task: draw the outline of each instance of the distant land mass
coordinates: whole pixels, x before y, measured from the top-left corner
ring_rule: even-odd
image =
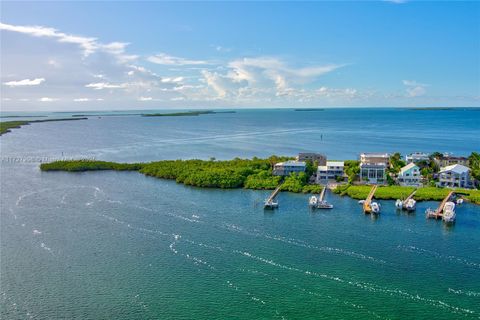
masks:
[[[188,111],[186,112],[166,113],[155,113],[143,114],[141,115],[147,117],[151,117],[180,116],[196,116],[208,114],[232,113],[236,113],[236,111]]]
[[[308,112],[323,111],[326,109],[318,108],[308,108],[310,109],[304,108],[306,109],[294,109],[294,111],[298,111],[302,112],[300,111]]]
[[[24,121],[12,121],[0,122],[0,135],[2,135],[11,131],[10,129],[16,128],[20,128],[21,126],[28,125],[32,123],[48,122],[63,121],[83,120],[87,120],[89,118],[84,117],[82,118],[74,118],[52,119],[36,120]]]

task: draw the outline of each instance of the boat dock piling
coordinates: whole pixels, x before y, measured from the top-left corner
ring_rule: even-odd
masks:
[[[371,190],[363,204],[363,207],[364,213],[371,213],[372,209],[371,208],[371,202],[376,191],[378,187],[377,185],[374,185]]]
[[[445,197],[436,210],[427,212],[427,218],[441,219],[443,215],[443,210],[446,203],[448,202],[455,192],[454,191],[450,191],[446,197]]]

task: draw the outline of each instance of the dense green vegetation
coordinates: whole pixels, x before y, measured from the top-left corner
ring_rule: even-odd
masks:
[[[227,161],[217,161],[213,158],[209,160],[167,160],[148,163],[120,163],[86,160],[60,161],[42,164],[40,168],[44,171],[64,171],[75,172],[99,170],[120,170],[138,171],[146,175],[158,178],[175,180],[186,185],[202,187],[259,189],[273,189],[283,182],[282,190],[291,192],[320,193],[322,186],[314,184],[309,184],[309,178],[315,165],[308,164],[306,173],[293,174],[284,178],[272,175],[272,168],[275,163],[292,159],[285,157],[272,156],[266,159],[255,158],[251,159],[241,159],[237,158]],[[380,186],[374,196],[378,199],[404,199],[413,191],[413,187],[393,186]],[[356,199],[365,199],[372,186],[347,184],[337,186],[334,192],[341,195],[346,195]],[[431,187],[418,188],[414,198],[418,200],[441,200],[447,195],[450,189]],[[349,177],[349,182],[353,181],[358,173],[358,161],[350,160],[345,162],[346,172]],[[456,189],[467,199],[480,205],[480,190]]]
[[[10,129],[15,128],[19,128],[23,125],[29,124],[28,123],[28,121],[7,121],[5,122],[0,122],[0,135],[10,132]]]
[[[377,199],[393,200],[398,199],[405,199],[415,188],[411,187],[391,186],[379,186],[374,197]],[[424,187],[422,188],[418,188],[414,196],[417,201],[426,201],[430,200],[439,201],[443,199],[452,189],[429,187]],[[349,185],[342,185],[333,190],[333,192],[342,195],[346,195],[355,199],[365,199],[373,186],[367,185],[361,185],[357,186]],[[466,199],[476,204],[480,204],[480,190],[462,189],[456,189],[457,192],[462,194]]]
[[[351,183],[356,180],[357,176],[360,172],[360,161],[356,160],[348,160],[344,161],[344,168],[345,172],[348,177],[348,182]]]
[[[472,171],[471,172],[472,176],[477,180],[480,181],[480,153],[474,152],[473,151],[469,157],[468,156],[469,163],[469,167],[470,167]],[[480,189],[480,184],[479,187]]]
[[[28,125],[32,123],[46,122],[61,121],[81,120],[85,120],[89,118],[64,118],[62,119],[50,119],[38,120],[18,121],[10,121],[0,122],[0,135],[4,134],[11,131],[10,129],[16,128],[20,128],[21,126]]]
[[[135,163],[120,163],[101,161],[83,160],[79,160],[71,161],[65,160],[67,161],[56,161],[49,163],[44,163],[39,166],[42,171],[58,171],[79,172],[88,171],[107,170],[130,171],[136,171],[140,170],[143,166],[143,164]]]
[[[272,168],[275,163],[288,160],[288,157],[281,157],[273,156],[266,159],[241,159],[237,158],[229,161],[201,160],[167,160],[141,164],[137,163],[131,164],[89,160],[59,161],[43,164],[39,167],[44,171],[65,171],[74,172],[104,170],[127,170],[138,171],[146,175],[158,178],[177,180],[175,181],[187,185],[202,187],[233,188],[266,189],[275,189],[282,181],[282,177],[272,175]],[[304,173],[286,177],[281,190],[295,192],[320,192],[321,186],[308,184],[308,175]]]

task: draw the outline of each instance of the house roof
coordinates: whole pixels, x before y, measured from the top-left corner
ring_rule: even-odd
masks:
[[[451,171],[452,172],[459,174],[460,174],[471,171],[469,170],[471,169],[467,167],[459,164],[456,164],[452,165],[441,168],[440,173],[447,172]]]
[[[289,161],[277,163],[274,165],[283,166],[287,165],[290,166],[305,166],[306,164],[305,162],[299,161],[293,161],[291,160]]]
[[[419,168],[418,167],[417,165],[413,163],[410,163],[400,169],[400,172],[401,174],[415,167]]]
[[[344,161],[328,161],[326,162],[327,166],[343,167],[344,165]]]
[[[362,153],[361,156],[366,157],[376,157],[389,158],[389,154],[387,153]]]

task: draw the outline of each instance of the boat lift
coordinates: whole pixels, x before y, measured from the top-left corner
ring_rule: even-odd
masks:
[[[278,208],[278,201],[275,201],[276,196],[277,196],[280,191],[282,184],[280,184],[271,194],[265,201],[264,204],[264,209],[273,209]]]
[[[441,219],[443,216],[443,210],[446,203],[451,199],[455,192],[454,191],[450,191],[446,197],[445,197],[436,210],[428,209],[426,210],[426,214],[427,218],[437,219]]]

